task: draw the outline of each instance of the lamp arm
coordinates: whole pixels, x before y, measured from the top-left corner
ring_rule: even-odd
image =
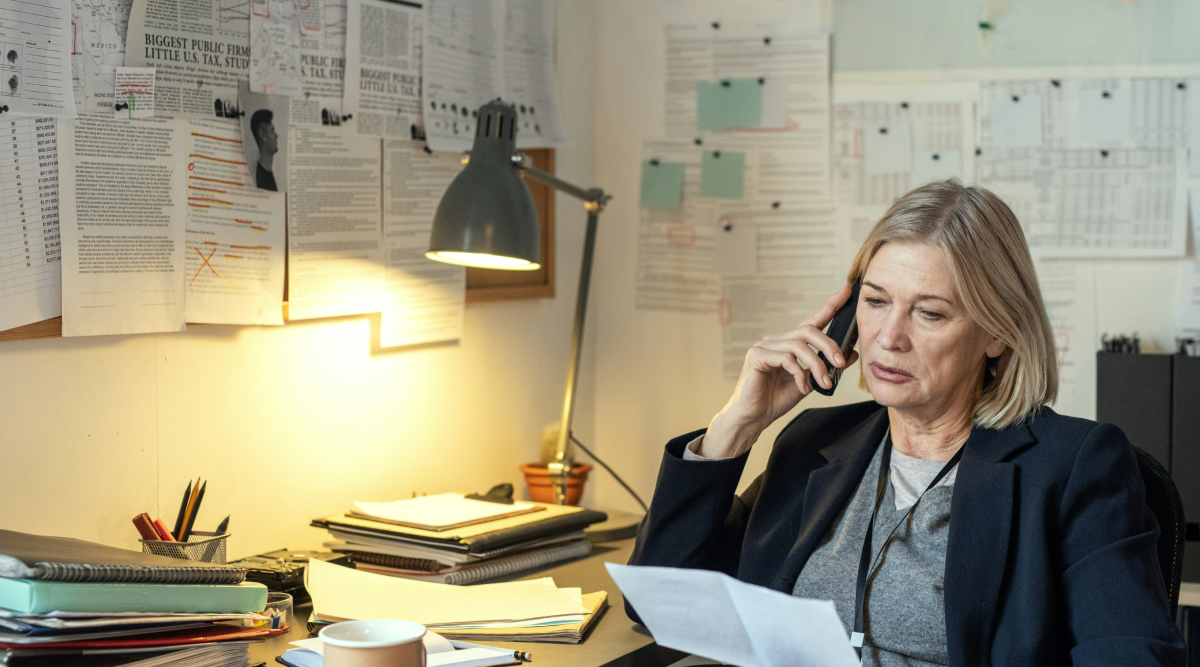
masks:
[[[568,482],[573,463],[569,448],[577,381],[582,349],[582,342],[599,214],[610,197],[598,188],[585,190],[529,165],[521,154],[514,155],[514,165],[536,180],[583,201],[587,214],[587,223],[570,351],[569,360],[560,426],[553,459],[547,465],[554,495],[554,504],[566,505]]]
[[[588,204],[594,204],[602,207],[610,197],[599,188],[584,189],[562,180],[553,175],[538,169],[528,164],[523,155],[519,154],[514,156],[514,163],[517,167],[536,180],[583,201]]]

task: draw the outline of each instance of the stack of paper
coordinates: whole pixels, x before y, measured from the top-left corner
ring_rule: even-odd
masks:
[[[267,620],[258,613],[265,607],[267,591],[264,585],[244,581],[244,569],[162,557],[70,539],[0,531],[0,664],[58,664],[90,664],[78,657],[88,652],[129,653],[127,663],[146,658],[145,667],[186,663],[197,667],[246,665],[245,643],[268,635],[269,629],[239,627],[244,622],[261,623]],[[235,648],[189,652],[199,644],[239,644]]]
[[[580,589],[559,589],[551,578],[471,586],[454,586],[388,577],[312,560],[306,571],[306,587],[313,599],[313,622],[320,623],[379,618],[414,621],[453,639],[495,637],[513,641],[579,642],[607,606],[607,593],[599,592],[584,596]]]
[[[448,493],[391,502],[356,502],[348,513],[314,520],[312,525],[325,528],[338,540],[325,543],[326,547],[349,555],[356,568],[375,573],[439,583],[466,585],[519,573],[587,555],[592,550],[581,529],[607,518],[603,513],[572,507],[526,502],[507,504],[469,499],[459,494]]]

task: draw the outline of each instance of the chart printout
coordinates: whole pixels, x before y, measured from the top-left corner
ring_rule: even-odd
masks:
[[[0,118],[0,147],[5,157],[0,163],[0,331],[56,317],[61,315],[61,260],[59,234],[58,167],[55,118],[12,117],[6,114]]]

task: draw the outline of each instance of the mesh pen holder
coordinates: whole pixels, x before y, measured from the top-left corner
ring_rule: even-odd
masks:
[[[143,552],[161,556],[186,560],[223,565],[227,564],[227,540],[231,533],[217,534],[208,532],[194,531],[189,535],[187,543],[152,540],[140,540]]]

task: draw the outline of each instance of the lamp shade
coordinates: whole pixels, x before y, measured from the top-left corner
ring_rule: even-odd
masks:
[[[449,263],[486,268],[517,270],[534,270],[540,267],[540,230],[535,203],[514,162],[517,116],[515,108],[496,101],[484,105],[479,109],[476,135],[468,164],[447,189],[439,204],[433,221],[428,258]]]

